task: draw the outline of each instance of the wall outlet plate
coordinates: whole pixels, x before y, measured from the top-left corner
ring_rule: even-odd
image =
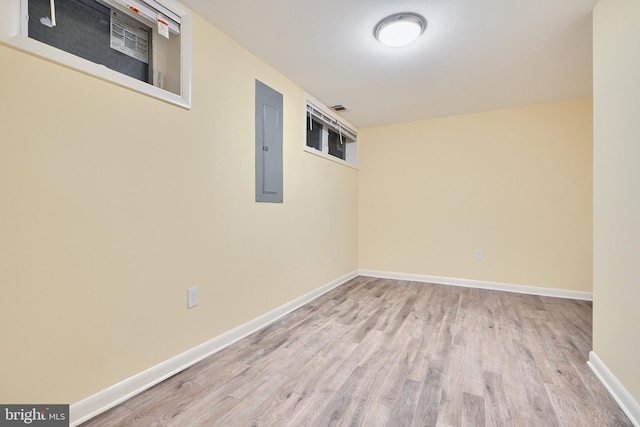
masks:
[[[192,308],[198,305],[199,303],[199,288],[200,287],[196,286],[194,287],[188,288],[188,301],[187,308]]]

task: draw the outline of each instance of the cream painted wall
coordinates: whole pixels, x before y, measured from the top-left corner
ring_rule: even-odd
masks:
[[[640,157],[640,59],[640,2],[629,0],[600,0],[594,11],[594,351],[602,361],[623,385],[636,401],[640,403],[640,336],[637,329],[640,324],[640,194],[640,168],[638,164]]]
[[[579,100],[361,129],[359,189],[359,267],[364,269],[496,282],[590,292],[592,283],[592,99]],[[475,249],[483,249],[484,260],[474,258]]]
[[[0,340],[0,403],[74,403],[206,341],[357,269],[357,170],[303,152],[305,120],[304,91],[196,16],[194,20],[193,65],[193,109],[188,111],[0,45],[0,94]],[[254,84],[256,78],[284,94],[284,204],[259,204],[254,202]],[[200,285],[200,307],[186,310],[186,288]],[[338,260],[332,258],[334,246],[338,252]]]

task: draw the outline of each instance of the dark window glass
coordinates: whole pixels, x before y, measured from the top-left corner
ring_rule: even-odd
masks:
[[[312,119],[307,114],[307,140],[306,145],[316,149],[322,152],[322,124]]]
[[[109,68],[147,83],[151,83],[148,51],[150,51],[152,30],[132,19],[137,25],[134,31],[141,35],[146,34],[146,45],[143,37],[136,37],[133,31],[127,32],[123,39],[128,47],[133,45],[133,49],[143,56],[146,54],[146,63],[111,47],[111,10],[93,0],[55,0],[56,26],[51,26],[50,0],[28,0],[29,24],[28,37],[96,63],[104,65]]]
[[[335,157],[345,160],[346,147],[340,135],[336,132],[332,130],[329,130],[328,141],[328,150],[329,154]]]

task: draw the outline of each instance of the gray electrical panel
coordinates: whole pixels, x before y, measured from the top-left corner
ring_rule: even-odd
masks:
[[[283,203],[283,123],[282,118],[283,114],[283,95],[257,80],[256,79],[255,100],[255,166],[256,202]]]

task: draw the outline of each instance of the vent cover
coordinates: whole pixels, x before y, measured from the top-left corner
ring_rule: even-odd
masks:
[[[342,111],[346,111],[347,109],[343,105],[339,104],[335,105],[330,107],[330,108],[335,111],[337,112]]]

